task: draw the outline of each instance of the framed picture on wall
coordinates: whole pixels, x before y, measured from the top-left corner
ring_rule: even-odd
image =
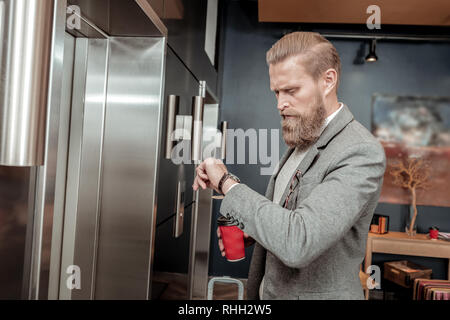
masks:
[[[374,94],[372,101],[372,132],[379,140],[383,146],[386,154],[387,164],[380,200],[382,202],[401,204],[410,204],[410,193],[405,188],[400,188],[393,183],[393,176],[390,174],[393,164],[411,157],[423,159],[430,167],[429,189],[417,191],[417,205],[450,206],[449,192],[450,188],[450,97],[428,97],[400,96],[380,94]]]

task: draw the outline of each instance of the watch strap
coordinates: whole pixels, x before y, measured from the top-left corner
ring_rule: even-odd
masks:
[[[231,175],[227,172],[225,172],[221,178],[218,185],[218,189],[223,195],[222,187],[224,183],[230,176]]]
[[[240,179],[236,176],[228,172],[224,174],[219,182],[218,187],[218,189],[223,195],[224,193],[222,189],[223,185],[228,178],[230,178],[235,181],[235,182],[240,183]]]

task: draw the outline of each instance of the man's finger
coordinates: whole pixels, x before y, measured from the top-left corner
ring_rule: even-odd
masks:
[[[221,238],[221,234],[219,226],[217,229],[217,235],[219,240],[218,241],[219,248],[221,252],[221,255],[224,256],[225,256],[225,254],[223,242]]]
[[[225,252],[224,247],[222,240],[219,240],[219,248],[221,252],[221,255],[224,256],[225,256]]]
[[[207,188],[207,184],[204,180],[199,177],[198,178],[198,179],[202,188],[205,189]]]
[[[202,162],[197,166],[196,170],[197,172],[200,171],[204,173],[206,173],[205,164],[204,160],[203,162]]]
[[[195,180],[196,180],[198,185],[204,189],[206,188],[206,184],[204,180],[200,177],[197,175],[196,174]]]
[[[200,187],[202,187],[202,189],[205,189],[207,187],[205,182],[198,176],[196,176],[194,180],[194,187],[195,185],[198,187],[193,189],[196,190]]]
[[[206,189],[208,187],[207,184],[208,181],[203,180],[202,178],[198,177],[198,179],[203,189]]]
[[[218,242],[219,248],[221,252],[222,256],[226,255],[225,254],[224,246],[223,243],[222,239],[219,239]]]
[[[199,170],[197,172],[198,176],[204,179],[208,179],[208,175],[205,173]]]

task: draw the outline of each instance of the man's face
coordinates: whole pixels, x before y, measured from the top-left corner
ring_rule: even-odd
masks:
[[[322,126],[325,122],[326,112],[323,99],[323,96],[318,84],[302,65],[305,63],[301,56],[292,56],[280,62],[269,66],[270,84],[271,90],[276,94],[277,102],[277,107],[282,118],[281,123],[283,131],[283,137],[287,145],[291,147],[297,147],[303,151],[316,142],[320,135]]]

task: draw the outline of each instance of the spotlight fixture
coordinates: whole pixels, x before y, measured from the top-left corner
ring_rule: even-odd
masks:
[[[376,39],[372,39],[371,43],[370,48],[369,54],[365,57],[366,62],[374,62],[378,60],[378,58],[375,52],[376,46]]]

